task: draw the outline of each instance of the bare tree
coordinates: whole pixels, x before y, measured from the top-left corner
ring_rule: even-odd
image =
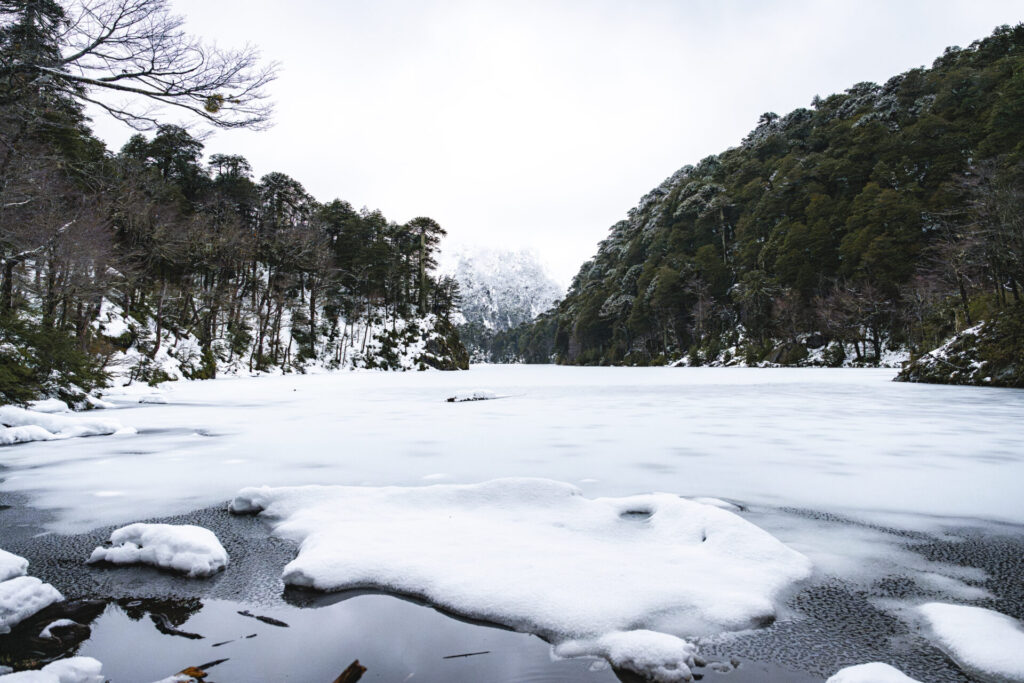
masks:
[[[258,51],[250,45],[236,50],[221,50],[184,32],[183,19],[171,13],[166,0],[24,0],[0,2],[0,102],[11,104],[44,91],[91,103],[140,131],[157,127],[159,110],[169,107],[181,109],[220,128],[259,128],[267,125],[272,109],[265,87],[276,77],[276,63],[261,64]]]

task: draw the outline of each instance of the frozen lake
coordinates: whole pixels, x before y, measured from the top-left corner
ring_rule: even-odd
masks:
[[[913,610],[927,599],[983,605],[1020,619],[1024,616],[1020,565],[1024,543],[1024,391],[892,383],[893,370],[649,368],[578,368],[547,366],[477,366],[467,373],[350,373],[235,378],[113,390],[108,397],[117,407],[96,414],[138,429],[137,434],[68,439],[0,448],[0,492],[41,512],[9,511],[2,516],[4,544],[32,559],[34,572],[72,597],[97,596],[109,601],[81,652],[103,659],[115,681],[169,673],[177,662],[196,664],[212,639],[233,639],[223,650],[233,658],[219,670],[231,680],[244,680],[269,663],[244,654],[262,648],[237,626],[239,608],[257,604],[293,624],[292,636],[271,628],[265,636],[306,639],[324,654],[367,624],[376,624],[351,652],[382,670],[395,661],[424,680],[449,680],[454,674],[438,653],[494,649],[493,661],[463,662],[498,679],[611,681],[612,673],[579,660],[550,664],[546,644],[532,637],[465,624],[389,596],[340,595],[299,611],[278,577],[296,549],[274,540],[261,520],[228,516],[223,505],[244,487],[270,485],[420,486],[481,482],[504,477],[540,477],[574,484],[589,498],[665,492],[687,497],[713,497],[736,504],[738,513],[811,560],[814,573],[768,629],[701,639],[700,651],[725,661],[737,655],[745,664],[723,681],[823,680],[841,666],[887,660],[925,681],[970,681],[926,639]],[[167,518],[212,528],[228,546],[232,567],[212,579],[192,581],[141,568],[94,568],[83,561],[114,525]],[[188,608],[178,621],[210,638],[196,641],[154,632],[150,624],[123,617],[139,599],[155,600],[153,622]],[[167,656],[141,673],[116,644],[142,638]],[[321,679],[338,662],[312,657],[303,665]],[[450,403],[445,399],[477,391],[496,399]],[[418,641],[415,662],[393,648]],[[559,548],[570,556],[582,548]]]
[[[138,393],[110,394],[120,408],[103,413],[139,430],[139,434],[30,444],[0,450],[0,464],[8,468],[0,490],[28,492],[35,506],[56,511],[55,531],[70,532],[191,510],[227,500],[243,486],[316,484],[391,485],[476,482],[506,476],[544,477],[577,484],[588,497],[662,491],[687,496],[712,496],[754,504],[864,513],[877,512],[1024,522],[1024,391],[892,383],[893,370],[593,368],[542,366],[477,366],[467,373],[353,373],[300,376],[270,376],[163,385],[161,391],[168,404],[140,404]],[[475,388],[492,391],[503,399],[449,404],[446,397]]]

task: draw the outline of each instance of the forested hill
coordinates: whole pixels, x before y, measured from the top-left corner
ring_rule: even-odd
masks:
[[[648,194],[613,227],[593,258],[582,266],[563,302],[553,311],[514,333],[523,359],[547,358],[573,364],[726,363],[876,363],[892,348],[919,352],[937,347],[944,338],[1019,302],[1024,260],[1024,27],[1003,27],[967,48],[950,48],[928,68],[913,69],[882,84],[862,83],[782,116],[767,112],[739,146],[681,169]]]
[[[242,156],[218,154],[204,160],[203,143],[184,128],[155,121],[146,106],[130,109],[101,98],[110,82],[179,106],[196,117],[225,128],[260,126],[268,113],[258,94],[273,72],[256,66],[249,51],[219,52],[188,39],[164,2],[80,4],[47,1],[10,3],[0,7],[0,402],[19,402],[51,394],[75,401],[116,374],[126,381],[214,377],[218,372],[303,371],[310,367],[456,368],[468,366],[468,356],[448,318],[455,312],[455,281],[431,275],[443,228],[425,216],[399,225],[376,211],[356,210],[342,199],[319,203],[294,178],[273,171],[257,179]],[[151,134],[133,136],[120,151],[110,152],[90,131],[83,107],[87,101]]]

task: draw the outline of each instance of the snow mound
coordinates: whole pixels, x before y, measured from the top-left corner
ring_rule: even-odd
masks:
[[[0,680],[4,683],[103,683],[106,679],[102,674],[102,663],[95,659],[90,657],[73,657],[48,664],[40,670],[26,671],[0,676]]]
[[[275,533],[301,543],[298,556],[284,568],[284,583],[331,592],[360,587],[420,596],[451,611],[541,635],[552,642],[598,639],[595,649],[614,650],[626,661],[624,636],[601,641],[615,632],[648,629],[687,636],[765,625],[774,619],[777,594],[810,574],[810,561],[734,513],[662,493],[618,498],[586,499],[575,486],[544,479],[512,478],[476,484],[378,488],[323,486],[242,489],[229,506],[236,513],[261,512],[276,520]],[[637,642],[651,645],[643,636],[631,636]]]
[[[927,603],[917,608],[929,624],[939,647],[967,671],[1008,681],[1024,681],[1024,630],[1019,622],[1009,616],[984,608],[943,603]]]
[[[143,404],[152,404],[163,405],[168,403],[166,397],[157,393],[149,394],[142,396],[138,399],[138,403]]]
[[[489,400],[500,398],[497,394],[491,391],[481,390],[475,390],[473,391],[459,392],[447,398],[447,402],[463,402]]]
[[[50,399],[41,400],[30,402],[31,410],[43,413],[66,413],[70,412],[69,406],[64,402],[58,399]]]
[[[35,577],[25,576],[19,576],[0,583],[0,634],[10,633],[11,629],[23,620],[33,615],[49,605],[63,600],[63,595],[52,586]]]
[[[31,441],[43,441],[100,435],[136,433],[133,428],[126,427],[114,420],[99,418],[57,414],[24,409],[16,406],[6,405],[0,407],[0,424],[6,427],[0,427],[0,446]]]
[[[616,668],[627,669],[659,683],[672,683],[692,681],[691,668],[694,664],[695,646],[675,636],[648,630],[611,632],[595,639],[566,641],[554,647],[554,655],[561,657],[597,656],[605,658]]]
[[[0,548],[0,582],[6,581],[12,578],[27,575],[28,562],[25,558],[15,555]]]
[[[915,679],[910,678],[894,667],[880,662],[874,662],[845,668],[839,671],[828,679],[825,683],[920,683]]]
[[[201,527],[190,525],[177,525],[136,523],[116,530],[111,535],[112,547],[97,547],[90,556],[88,563],[107,562],[115,564],[145,564],[184,573],[191,577],[209,576],[225,568],[228,563],[227,553],[213,532]]]

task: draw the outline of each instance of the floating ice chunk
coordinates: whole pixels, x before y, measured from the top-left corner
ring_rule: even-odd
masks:
[[[912,679],[890,665],[878,662],[874,662],[849,667],[842,669],[828,679],[825,683],[920,683],[916,679]]]
[[[116,530],[111,534],[112,547],[96,547],[87,562],[94,563],[103,561],[118,564],[147,564],[184,573],[191,577],[209,576],[225,568],[228,563],[228,555],[214,533],[207,529],[192,525],[177,525],[136,523]]]
[[[565,641],[554,647],[554,655],[561,657],[597,656],[605,658],[614,666],[620,669],[627,669],[659,683],[674,683],[693,680],[691,671],[697,647],[673,635],[646,630],[612,632],[594,639]]]
[[[447,398],[447,402],[466,402],[488,400],[500,398],[497,394],[491,391],[483,390],[475,390],[471,391],[459,392]]]
[[[4,550],[0,548],[0,582],[6,581],[12,578],[26,575],[29,563],[26,559]]]
[[[31,432],[38,438],[31,440],[46,440],[101,435],[135,433],[134,429],[125,427],[120,423],[114,420],[73,415],[61,415],[28,410],[15,406],[5,405],[0,407],[0,423],[12,428],[27,427],[39,428]],[[9,430],[4,430],[0,435],[0,443],[19,443],[20,441],[5,441],[5,435],[10,438]],[[23,439],[30,431],[26,430],[13,435]]]
[[[762,530],[733,513],[666,494],[587,499],[575,487],[546,479],[499,479],[481,484],[375,488],[324,486],[243,489],[230,504],[234,513],[260,512],[277,519],[275,533],[301,543],[298,556],[284,568],[285,583],[328,591],[365,587],[421,596],[452,611],[536,633],[554,641],[600,638],[614,632],[644,628],[688,636],[767,624],[774,618],[776,596],[811,572],[808,560]]]
[[[106,680],[102,673],[102,663],[92,657],[72,657],[53,662],[47,665],[40,670],[26,671],[0,676],[0,680],[4,683],[102,683]]]
[[[1013,681],[1024,681],[1024,630],[1019,622],[1012,618],[995,611],[984,608],[935,602],[922,605],[918,608],[929,624],[939,647],[968,672]]]
[[[0,634],[5,634],[10,632],[12,628],[25,619],[33,615],[49,605],[63,600],[63,595],[52,586],[35,577],[27,576],[19,576],[0,583]]]
[[[50,414],[55,413],[66,413],[70,412],[69,406],[64,402],[58,399],[51,398],[32,402],[29,405],[33,411]]]

